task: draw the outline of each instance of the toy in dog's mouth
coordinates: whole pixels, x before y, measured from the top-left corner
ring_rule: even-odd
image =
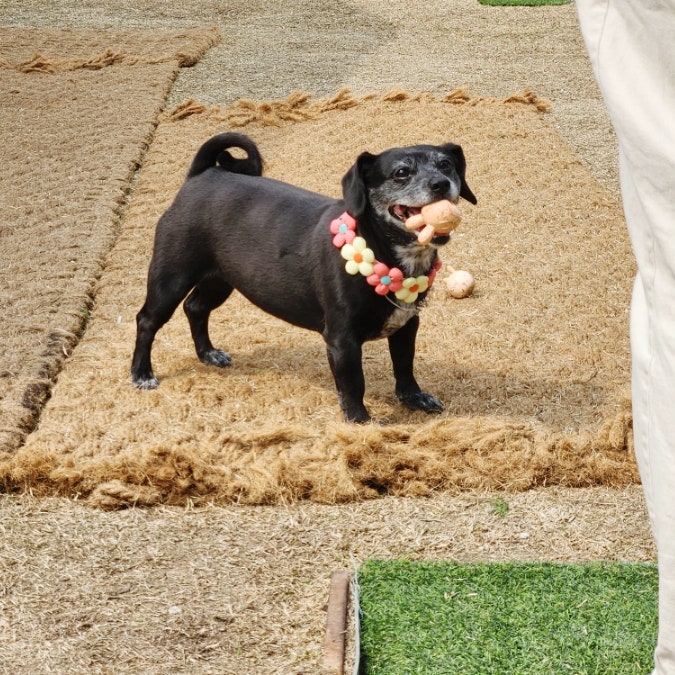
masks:
[[[404,223],[414,216],[420,216],[425,208],[435,204],[442,203],[440,202],[432,202],[419,206],[412,206],[401,204],[396,204],[389,208],[390,214],[395,218]],[[423,221],[415,230],[420,231],[425,227],[425,223]],[[449,204],[448,200],[440,200],[443,202]]]
[[[402,221],[408,231],[415,232],[419,243],[425,246],[432,242],[439,245],[447,242],[448,238],[460,223],[462,216],[455,202],[446,199],[442,199],[419,207],[414,207],[398,204],[391,207],[392,216]]]

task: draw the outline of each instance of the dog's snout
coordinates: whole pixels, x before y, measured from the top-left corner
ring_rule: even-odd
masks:
[[[450,186],[450,181],[447,177],[443,176],[439,176],[433,178],[430,182],[429,187],[432,192],[437,195],[441,195],[445,194],[448,190]]]

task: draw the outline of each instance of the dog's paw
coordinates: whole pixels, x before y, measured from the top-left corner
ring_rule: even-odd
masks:
[[[411,410],[420,410],[429,413],[439,413],[443,411],[443,405],[439,399],[432,395],[422,392],[410,394],[398,394],[399,400]]]
[[[158,388],[159,383],[156,377],[152,374],[148,377],[136,377],[132,378],[132,383],[134,387],[143,390],[150,390]]]
[[[231,365],[231,357],[227,352],[217,349],[212,349],[201,354],[200,359],[205,365],[212,365],[221,368]]]
[[[371,418],[368,412],[365,409],[354,412],[343,411],[344,417],[346,422],[362,424],[369,422]]]
[[[371,418],[362,401],[358,400],[349,401],[342,395],[338,392],[338,397],[345,421],[353,423],[367,423]]]

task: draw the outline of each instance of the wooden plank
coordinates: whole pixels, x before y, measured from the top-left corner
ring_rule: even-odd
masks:
[[[326,630],[324,642],[324,666],[327,672],[333,675],[343,675],[346,637],[347,610],[350,575],[349,571],[338,571],[331,575],[326,623]]]

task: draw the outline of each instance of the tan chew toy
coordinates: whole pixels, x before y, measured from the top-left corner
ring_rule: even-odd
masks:
[[[473,292],[475,284],[473,276],[468,271],[462,270],[456,270],[449,268],[451,273],[445,280],[449,292],[452,297],[459,299],[468,297]]]
[[[428,245],[436,234],[448,234],[457,228],[462,219],[462,215],[458,207],[452,202],[448,200],[441,200],[426,205],[421,208],[420,213],[413,215],[406,219],[405,225],[408,230],[418,230],[418,242],[424,246]]]

